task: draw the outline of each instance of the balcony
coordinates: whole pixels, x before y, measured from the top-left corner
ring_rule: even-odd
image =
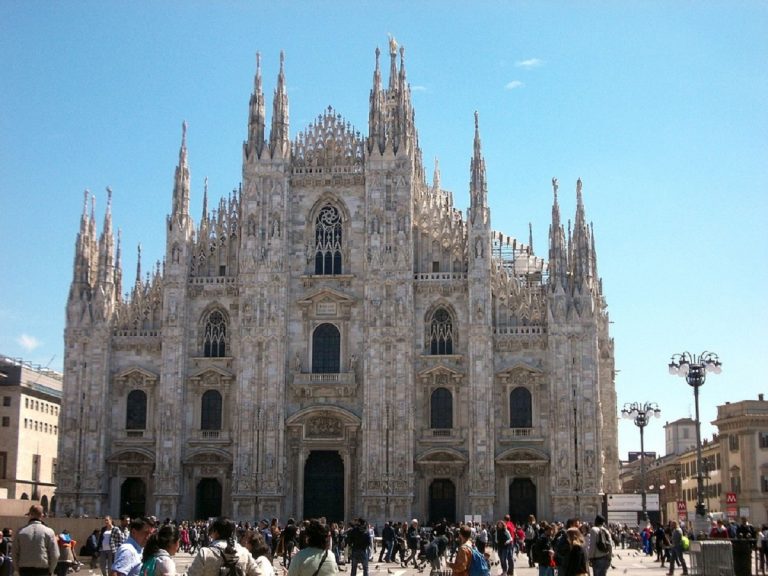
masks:
[[[153,431],[150,429],[123,429],[116,432],[114,438],[115,444],[136,446],[137,445],[145,445],[149,446],[154,444]]]
[[[534,428],[506,428],[499,430],[498,435],[499,441],[504,444],[527,442],[542,442],[543,440],[540,433]]]
[[[191,444],[230,444],[230,434],[228,430],[199,430],[192,430],[189,440]]]
[[[462,442],[465,438],[464,430],[457,428],[443,428],[435,429],[431,428],[429,429],[423,429],[420,441],[427,444],[448,444]]]
[[[306,398],[319,397],[346,397],[353,396],[356,392],[357,387],[356,376],[355,372],[347,372],[343,373],[294,373],[291,387],[298,396]]]

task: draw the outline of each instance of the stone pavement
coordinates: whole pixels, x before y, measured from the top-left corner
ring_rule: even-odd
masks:
[[[662,576],[667,573],[668,567],[663,568],[649,556],[644,556],[638,551],[626,549],[617,549],[614,556],[613,569],[609,571],[609,576]],[[429,576],[429,567],[420,571],[412,567],[403,570],[397,563],[379,563],[374,561],[369,564],[369,576]],[[538,576],[538,568],[529,568],[526,557],[520,555],[516,563],[515,570],[515,576]],[[175,557],[177,573],[183,574],[191,562],[192,556],[181,552]],[[279,560],[274,561],[276,576],[283,576],[288,573],[280,565]],[[491,568],[491,576],[500,576],[498,565],[494,564]],[[350,571],[350,565],[341,566],[341,575],[348,575]],[[683,572],[678,568],[675,573],[678,576]],[[492,562],[496,562],[497,558],[493,553]],[[358,576],[362,576],[362,571],[358,568]]]

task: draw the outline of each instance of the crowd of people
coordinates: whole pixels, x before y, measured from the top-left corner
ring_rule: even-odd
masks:
[[[683,576],[688,573],[685,555],[691,535],[676,522],[637,529],[609,524],[598,514],[590,525],[575,517],[564,523],[537,522],[533,516],[517,526],[509,516],[491,523],[471,522],[459,525],[444,520],[427,526],[414,519],[409,522],[386,522],[380,531],[360,517],[346,524],[314,520],[280,522],[275,518],[253,524],[221,518],[196,522],[159,522],[154,518],[120,518],[116,524],[107,516],[102,527],[94,531],[80,548],[66,529],[58,534],[45,525],[40,505],[30,507],[28,525],[20,529],[14,539],[12,530],[5,528],[0,546],[0,576],[64,576],[79,569],[81,557],[104,576],[176,576],[174,557],[180,550],[193,556],[187,576],[275,576],[277,570],[288,576],[331,576],[349,565],[351,576],[368,576],[370,563],[431,570],[451,569],[453,576],[489,576],[498,565],[498,576],[512,576],[520,562],[537,569],[540,576],[606,576],[616,550],[633,547],[652,557],[673,576],[678,565]],[[764,575],[768,544],[768,525],[757,530],[744,519],[740,525],[714,521],[708,538],[748,538],[760,552],[760,571]]]

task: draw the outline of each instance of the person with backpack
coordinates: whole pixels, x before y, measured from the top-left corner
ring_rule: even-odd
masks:
[[[209,525],[208,532],[210,544],[199,549],[187,571],[187,576],[260,576],[257,564],[247,549],[235,542],[236,525],[233,521],[225,517],[218,517]]]
[[[532,548],[534,541],[539,537],[539,527],[536,522],[536,519],[534,515],[529,515],[523,532],[524,538],[524,549],[527,554],[529,567],[534,567],[534,560],[532,552]]]
[[[176,576],[176,567],[173,558],[181,547],[180,530],[172,524],[165,524],[156,532],[149,536],[142,552],[142,564],[138,576]]]
[[[70,568],[74,568],[79,562],[75,552],[77,543],[70,535],[69,530],[65,529],[58,537],[57,542],[59,549],[59,557],[55,572],[56,576],[66,576]]]
[[[587,556],[593,569],[593,576],[606,576],[611,564],[612,552],[612,538],[605,525],[605,518],[598,514],[595,518],[594,524],[589,533],[589,539],[587,549]]]
[[[458,540],[460,545],[457,550],[454,562],[449,562],[447,566],[453,570],[453,576],[469,576],[469,571],[472,558],[472,551],[471,530],[467,525],[462,525],[459,530]]]
[[[554,576],[555,561],[553,545],[553,539],[555,535],[557,527],[555,524],[550,525],[545,522],[542,522],[540,535],[532,542],[529,549],[531,557],[538,566],[538,570],[539,576]]]

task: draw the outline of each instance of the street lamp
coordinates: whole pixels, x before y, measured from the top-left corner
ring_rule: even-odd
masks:
[[[642,510],[643,520],[647,522],[648,519],[646,497],[645,468],[644,455],[644,429],[652,416],[660,417],[660,409],[657,403],[653,402],[647,402],[642,404],[638,402],[626,403],[621,411],[622,418],[633,420],[635,425],[640,429],[641,465],[641,484]]]
[[[670,374],[684,377],[689,386],[693,387],[694,391],[695,405],[697,476],[697,494],[696,515],[702,518],[706,516],[706,507],[703,500],[703,485],[699,403],[699,388],[705,383],[707,371],[718,375],[721,371],[721,363],[716,353],[706,351],[697,356],[686,352],[673,354],[669,367]]]

